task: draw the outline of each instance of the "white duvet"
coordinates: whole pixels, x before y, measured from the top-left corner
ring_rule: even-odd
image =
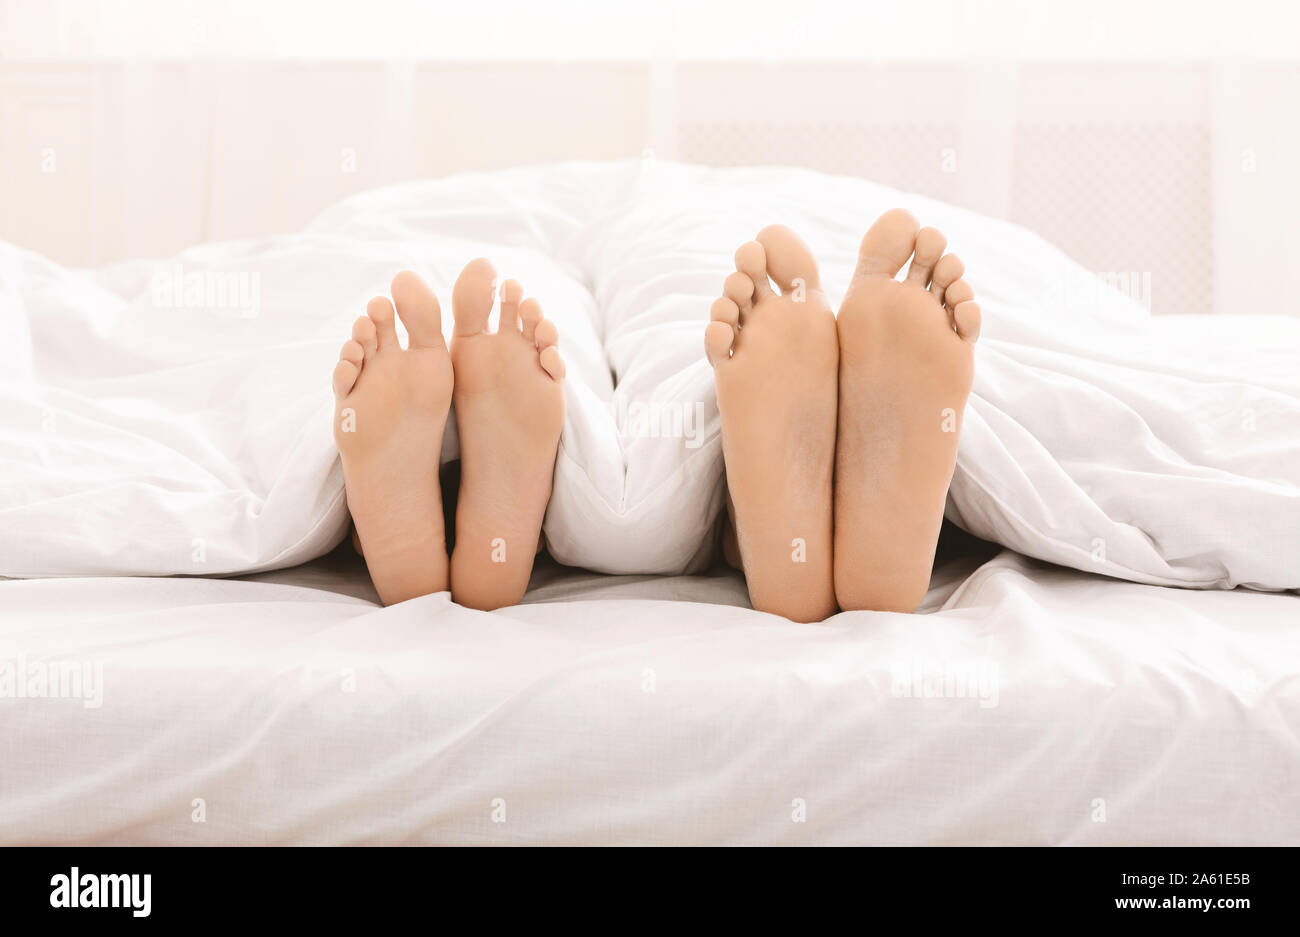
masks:
[[[558,324],[569,371],[567,417],[545,529],[552,552],[563,563],[609,572],[673,573],[697,568],[709,555],[722,493],[722,462],[710,372],[702,357],[702,324],[737,246],[770,221],[787,222],[814,246],[832,295],[843,291],[861,232],[881,210],[901,204],[948,234],[984,307],[985,327],[948,513],[960,526],[1030,556],[1139,582],[1204,587],[1300,588],[1300,321],[1268,316],[1149,317],[1141,305],[1106,289],[1041,239],[1018,227],[861,181],[790,170],[718,170],[633,162],[509,171],[401,186],[354,197],[326,212],[303,234],[195,248],[169,259],[71,271],[12,246],[0,245],[0,576],[232,574],[297,565],[336,545],[347,527],[342,480],[330,434],[328,375],[350,321],[402,266],[421,272],[445,298],[459,266],[476,255],[490,255],[504,274],[521,278]],[[444,458],[456,455],[451,432]]]

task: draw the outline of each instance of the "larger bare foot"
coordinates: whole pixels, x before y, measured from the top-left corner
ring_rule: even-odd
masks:
[[[394,325],[394,303],[381,296],[370,301],[366,314],[355,321],[351,339],[343,345],[333,376],[336,405],[334,431],[343,464],[348,505],[375,588],[385,605],[448,589],[448,562],[438,474],[443,433],[452,393],[453,369],[441,332],[439,303],[430,289],[416,274],[404,270],[392,281],[391,292],[409,336],[409,347],[402,350]]]
[[[563,363],[556,346],[559,337],[553,323],[544,319],[536,299],[523,300],[523,288],[509,279],[502,285],[499,329],[494,333],[487,330],[497,274],[489,262],[480,258],[465,266],[453,291],[454,334],[451,349],[455,378],[454,399],[462,458],[461,482],[456,513],[456,536],[451,563],[452,597],[461,605],[486,610],[517,604],[524,594],[540,542],[541,527],[552,488],[557,447],[564,420]]]
[[[774,224],[736,251],[737,271],[726,279],[723,297],[714,302],[705,338],[706,352],[713,367],[722,425],[728,492],[728,512],[736,542],[727,550],[734,563],[736,547],[754,608],[799,621],[819,621],[834,613],[832,569],[832,479],[835,448],[837,347],[834,316],[820,287],[817,265],[807,246],[788,228]],[[768,278],[781,288],[775,293]]]
[[[857,270],[837,317],[840,353],[839,404],[835,491],[835,590],[840,608],[913,612],[927,592],[948,489],[953,474],[963,414],[973,379],[973,346],[979,332],[980,313],[958,257],[943,253],[947,239],[934,228],[919,229],[917,220],[904,210],[891,210],[875,222],[862,241]],[[904,282],[893,279],[909,258],[913,259]]]

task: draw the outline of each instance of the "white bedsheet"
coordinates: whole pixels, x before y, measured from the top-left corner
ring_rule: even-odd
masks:
[[[102,699],[0,697],[0,843],[1117,843],[1300,843],[1300,644],[1295,638],[1300,596],[1192,591],[1116,582],[1003,553],[972,572],[973,560],[955,559],[937,575],[925,617],[851,612],[819,625],[794,624],[749,610],[739,577],[606,577],[542,568],[524,605],[491,615],[460,609],[441,593],[382,610],[371,602],[361,567],[337,554],[309,567],[241,580],[123,578],[0,582],[0,665],[102,664]]]

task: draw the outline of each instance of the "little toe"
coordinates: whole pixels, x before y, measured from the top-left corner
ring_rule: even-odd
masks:
[[[495,290],[496,272],[491,262],[483,258],[477,258],[466,265],[458,277],[453,289],[452,303],[454,323],[454,335],[469,336],[480,334],[486,329],[492,306]]]
[[[711,366],[716,367],[721,363],[729,359],[733,345],[736,333],[731,325],[725,321],[719,320],[709,321],[705,331],[704,340],[706,356]]]
[[[565,371],[563,361],[558,352],[558,343],[559,339],[558,330],[554,322],[543,318],[535,327],[534,333],[537,346],[539,350],[539,362],[543,368],[553,379],[558,380],[563,378]]]
[[[444,347],[444,342],[441,329],[441,309],[436,296],[424,280],[412,271],[404,270],[395,276],[390,286],[398,314],[408,333],[410,346],[419,348]]]
[[[539,301],[533,297],[528,297],[519,306],[519,314],[524,337],[531,342],[536,342],[536,330],[538,325],[542,320],[542,311]]]
[[[858,261],[855,276],[895,276],[912,255],[920,224],[911,213],[903,209],[893,209],[882,214],[865,234],[860,245]]]
[[[972,344],[977,341],[980,333],[982,321],[981,311],[978,303],[972,300],[966,300],[955,306],[953,310],[953,318],[956,330],[959,336]]]
[[[502,283],[500,290],[500,311],[498,331],[509,331],[518,330],[518,311],[519,305],[523,298],[524,290],[521,284],[513,279],[508,279]]]
[[[961,278],[964,272],[964,264],[956,254],[944,254],[935,266],[932,274],[930,290],[932,294],[941,305],[945,303],[946,292],[950,285]]]
[[[368,315],[358,317],[353,324],[352,339],[362,346],[365,355],[372,355],[378,350],[378,337],[376,325]],[[371,301],[372,304],[381,300],[381,297]]]
[[[781,288],[783,295],[798,291],[802,288],[820,290],[820,283],[818,266],[811,250],[797,234],[785,225],[776,224],[765,227],[757,236],[757,241],[763,246],[766,257],[766,275]]]
[[[392,302],[387,297],[376,297],[367,304],[367,315],[374,324],[377,336],[378,350],[382,351],[396,348],[400,348],[395,327],[395,314]]]
[[[739,308],[734,301],[724,296],[715,300],[710,309],[710,324],[717,323],[728,326],[725,332],[717,332],[726,336],[726,349],[733,350],[739,340]],[[706,352],[709,346],[708,330],[706,328]]]
[[[924,227],[917,234],[912,261],[906,277],[907,281],[923,288],[929,286],[933,271],[947,245],[946,237],[934,227]]]
[[[332,375],[332,384],[334,395],[341,398],[350,393],[360,373],[360,369],[357,364],[349,360],[339,360],[336,365]]]
[[[754,302],[760,301],[772,292],[768,279],[766,254],[763,245],[757,241],[749,241],[739,247],[735,254],[736,269],[751,280]]]

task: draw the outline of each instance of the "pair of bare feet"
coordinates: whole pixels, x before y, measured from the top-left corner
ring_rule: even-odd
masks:
[[[713,306],[704,341],[713,368],[722,423],[730,521],[723,542],[729,560],[744,571],[754,607],[800,621],[822,621],[838,608],[912,612],[919,606],[927,591],[965,407],[973,379],[973,346],[980,328],[980,312],[960,259],[945,252],[946,238],[900,209],[884,213],[863,237],[854,276],[837,316],[821,290],[817,265],[807,246],[788,228],[772,225],[736,251],[736,267]],[[904,281],[893,279],[911,258]]]
[[[721,410],[728,493],[727,558],[744,571],[754,607],[800,621],[822,621],[838,608],[914,611],[926,593],[972,373],[980,313],[958,257],[944,253],[945,237],[899,209],[878,218],[862,241],[856,273],[837,317],[820,287],[817,264],[805,244],[787,228],[772,225],[736,251],[736,268],[713,307],[704,339]],[[527,587],[550,494],[564,405],[557,330],[515,281],[503,283],[498,331],[487,331],[497,277],[489,261],[467,264],[453,290],[454,331],[450,349],[444,344],[438,300],[413,272],[398,273],[388,298],[375,298],[357,321],[334,372],[335,427],[357,539],[384,604],[448,589],[462,605],[488,610],[517,603]],[[454,549],[448,558],[438,474],[444,426],[454,403],[463,457]],[[409,332],[408,348],[399,346],[394,313]],[[911,258],[906,279],[893,279]]]
[[[400,272],[391,283],[392,300],[377,296],[353,325],[352,338],[343,345],[333,376],[336,407],[334,426],[356,538],[380,598],[387,605],[450,588],[456,602],[488,610],[517,603],[524,594],[539,546],[541,525],[551,491],[556,451],[564,417],[563,364],[557,347],[558,333],[535,299],[524,299],[521,285],[509,279],[501,285],[499,328],[488,332],[488,321],[496,294],[496,272],[488,261],[479,258],[465,266],[452,291],[454,330],[449,349],[443,338],[439,300],[414,272]],[[462,460],[454,550],[448,557],[438,471],[448,408],[455,404]],[[395,327],[395,313],[408,331],[408,346],[402,349]]]

